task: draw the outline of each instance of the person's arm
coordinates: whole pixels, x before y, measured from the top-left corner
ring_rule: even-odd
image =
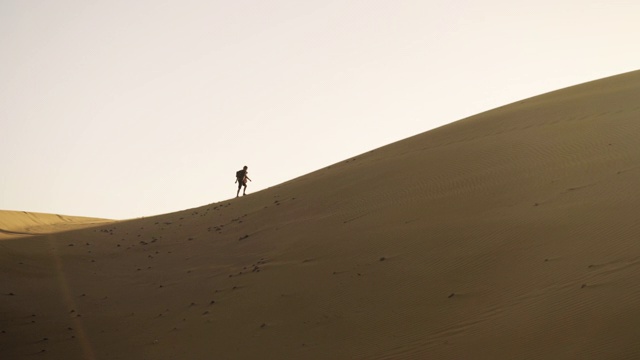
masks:
[[[252,181],[248,176],[244,176],[250,181]]]

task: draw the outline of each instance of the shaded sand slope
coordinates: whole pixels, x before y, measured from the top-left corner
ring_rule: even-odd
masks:
[[[0,240],[14,237],[52,233],[100,224],[113,221],[110,220],[82,217],[40,213],[0,210]]]
[[[640,224],[637,220],[640,201],[640,71],[554,92],[499,108],[401,141],[247,197],[175,213],[60,234],[5,241],[0,244],[0,359],[606,359],[640,358]]]

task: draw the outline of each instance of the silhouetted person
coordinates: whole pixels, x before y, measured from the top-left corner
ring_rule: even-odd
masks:
[[[239,196],[239,192],[244,185],[243,196],[246,195],[247,180],[251,181],[247,174],[248,174],[248,167],[244,165],[243,169],[236,172],[236,183],[238,183],[237,197]]]

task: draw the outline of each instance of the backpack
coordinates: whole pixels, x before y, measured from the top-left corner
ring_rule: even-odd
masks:
[[[242,181],[243,180],[245,175],[245,171],[244,170],[240,170],[236,172],[236,178],[240,181]]]

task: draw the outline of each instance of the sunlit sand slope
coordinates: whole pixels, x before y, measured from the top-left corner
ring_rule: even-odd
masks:
[[[58,232],[83,227],[112,222],[110,220],[72,216],[26,212],[0,210],[0,240],[10,238],[30,235],[34,235]]]
[[[17,359],[631,359],[640,358],[640,220],[640,72],[633,72],[524,100],[412,137],[249,196],[167,215],[110,224],[103,227],[1,242],[0,250],[0,358]]]

